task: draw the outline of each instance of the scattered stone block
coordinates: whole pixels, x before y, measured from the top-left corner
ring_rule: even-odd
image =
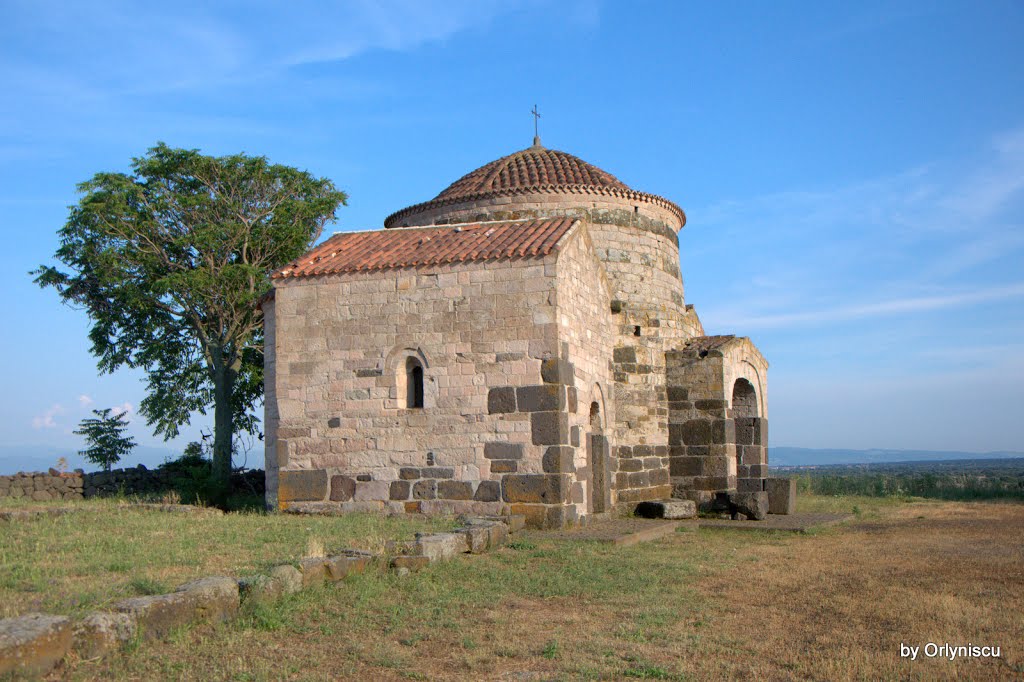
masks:
[[[327,576],[330,581],[337,581],[342,579],[349,575],[353,575],[365,572],[372,555],[366,552],[362,552],[357,550],[345,550],[341,554],[329,557],[325,561],[325,566],[327,570]]]
[[[219,622],[234,616],[239,609],[239,592],[237,580],[226,577],[209,577],[183,584],[174,593],[140,597],[123,600],[114,604],[115,611],[127,615],[133,620],[142,636],[147,639],[162,638],[175,628],[198,622]]]
[[[792,515],[796,513],[797,482],[795,478],[769,478],[765,480],[769,503],[768,514]]]
[[[36,676],[45,674],[52,670],[71,649],[73,633],[71,618],[38,614],[29,614],[21,617],[0,620],[0,676],[12,673]]]
[[[460,533],[466,536],[470,554],[476,554],[484,553],[489,550],[490,540],[489,526],[479,525],[474,525],[466,527],[454,529],[454,533]]]
[[[303,577],[301,572],[292,565],[285,564],[283,565],[275,566],[270,572],[271,579],[280,583],[283,594],[293,594],[301,590],[303,585]]]
[[[390,563],[391,568],[395,570],[401,574],[402,571],[409,572],[416,572],[427,566],[431,563],[431,559],[426,556],[403,556],[395,556]]]
[[[675,520],[695,518],[697,513],[696,504],[691,500],[674,500],[648,501],[642,502],[636,506],[635,514],[642,517],[655,519],[660,518]]]
[[[267,576],[255,575],[239,579],[238,584],[241,603],[264,603],[274,601],[285,594],[283,582]]]
[[[95,612],[88,615],[74,626],[72,648],[81,659],[92,659],[99,658],[110,652],[120,648],[129,642],[136,633],[136,624],[128,614],[120,613]]]
[[[440,533],[429,535],[417,535],[416,550],[417,555],[428,557],[431,562],[448,560],[458,555],[469,551],[469,544],[465,535],[460,533]]]
[[[307,587],[325,582],[328,578],[327,558],[323,557],[312,557],[310,558],[305,558],[299,561],[299,571],[302,577],[302,587]]]
[[[732,513],[745,515],[748,519],[759,520],[763,520],[768,513],[769,500],[767,492],[743,492],[730,495],[730,501],[734,508]]]

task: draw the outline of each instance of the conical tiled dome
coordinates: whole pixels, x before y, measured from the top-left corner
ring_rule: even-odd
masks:
[[[498,198],[531,195],[562,195],[582,198],[588,196],[612,197],[629,202],[653,204],[669,212],[677,229],[685,223],[685,215],[677,205],[661,197],[633,190],[613,175],[569,153],[545,148],[536,139],[533,146],[495,160],[461,177],[430,201],[407,207],[387,217],[384,222],[385,228],[422,224],[417,220],[437,221],[439,211],[450,209],[457,213],[469,206],[479,206],[481,202],[501,203]],[[588,203],[582,200],[579,206],[584,206]]]
[[[629,191],[628,187],[614,176],[570,154],[536,145],[496,160],[473,171],[456,181],[438,195],[435,200],[467,198],[494,192],[503,192],[511,190],[569,188],[580,190],[587,188],[615,188]]]

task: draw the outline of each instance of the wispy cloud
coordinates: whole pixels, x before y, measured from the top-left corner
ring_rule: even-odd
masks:
[[[125,414],[125,421],[130,422],[134,414],[134,408],[131,402],[126,401],[120,405],[116,405],[111,408],[112,415],[117,415],[123,413]]]
[[[80,394],[77,399],[81,407],[87,408],[94,404],[92,397],[86,394]]]
[[[53,404],[50,408],[40,415],[33,417],[32,422],[32,427],[37,430],[46,429],[52,429],[57,427],[56,417],[66,411],[61,404]]]
[[[1024,267],[1024,131],[1022,127],[991,137],[983,148],[968,159],[938,160],[883,177],[834,188],[777,193],[748,200],[733,200],[693,211],[704,243],[683,249],[684,266],[729,246],[731,278],[725,286],[697,294],[708,328],[767,328],[915,314],[958,306],[969,307],[1022,296],[1019,275]]]
[[[133,5],[109,0],[79,6],[50,2],[16,3],[0,13],[8,28],[0,30],[13,49],[0,69],[4,82],[23,92],[96,102],[114,96],[202,89],[265,79],[295,66],[348,59],[372,49],[407,50],[447,38],[465,29],[487,23],[518,5],[490,0],[394,0],[312,4],[253,3],[240,12],[237,7]]]

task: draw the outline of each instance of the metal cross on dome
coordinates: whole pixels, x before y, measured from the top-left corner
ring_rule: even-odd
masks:
[[[538,129],[539,118],[541,117],[537,109],[537,105],[535,103],[531,112],[535,119],[535,134],[533,142],[534,146],[540,146],[540,141]]]

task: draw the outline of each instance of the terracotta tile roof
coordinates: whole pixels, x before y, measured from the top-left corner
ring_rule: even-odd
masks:
[[[271,279],[371,271],[462,262],[545,256],[558,249],[563,238],[578,221],[572,217],[555,219],[508,222],[490,222],[434,227],[338,233],[295,261],[273,273]]]
[[[399,227],[402,218],[433,208],[501,196],[546,193],[611,196],[655,204],[677,215],[682,225],[687,220],[681,208],[674,203],[656,195],[635,191],[611,174],[571,154],[536,145],[491,162],[469,173],[453,183],[432,200],[405,208],[387,217],[384,223],[386,228]]]
[[[435,199],[447,199],[474,196],[481,193],[496,192],[517,188],[549,186],[612,187],[625,190],[630,189],[617,178],[571,154],[538,146],[534,146],[493,161],[462,177],[439,194]]]

